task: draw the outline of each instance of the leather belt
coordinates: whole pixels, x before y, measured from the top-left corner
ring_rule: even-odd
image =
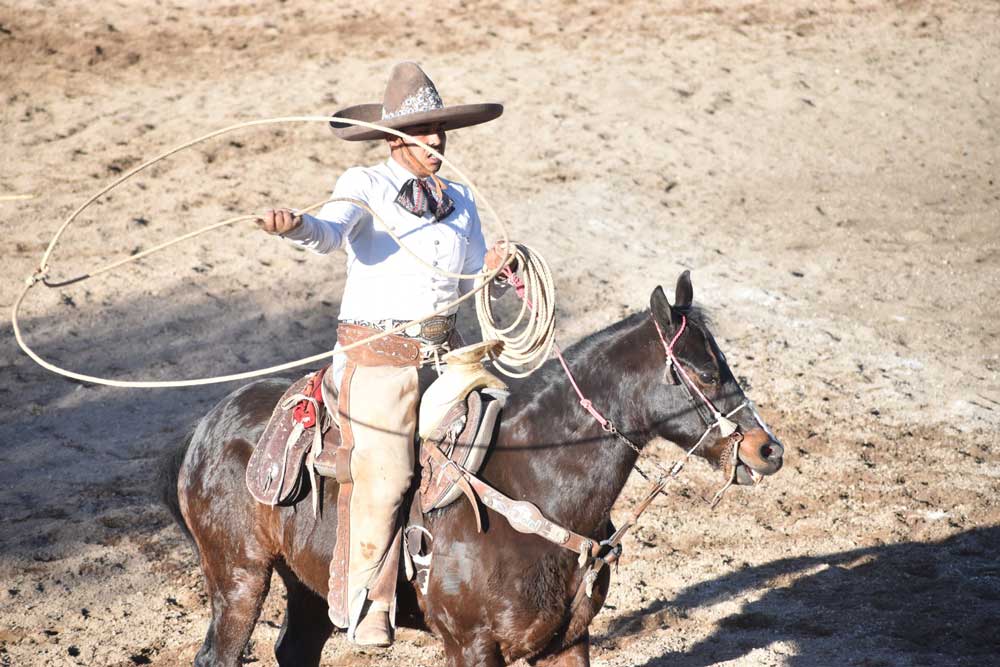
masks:
[[[366,366],[420,366],[423,355],[419,341],[393,334],[364,344],[345,352],[348,359],[357,365]],[[344,346],[368,339],[382,330],[374,328],[342,321],[337,328],[338,342]]]
[[[436,316],[419,323],[416,323],[395,334],[420,340],[431,345],[441,345],[448,341],[455,326],[457,315],[453,314],[446,316]],[[375,329],[382,331],[393,329],[409,321],[409,320],[386,319],[374,321],[350,319],[341,321],[345,323]]]

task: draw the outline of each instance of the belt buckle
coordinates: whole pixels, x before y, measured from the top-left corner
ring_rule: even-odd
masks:
[[[413,338],[418,338],[422,336],[423,325],[420,323],[414,323],[407,327],[402,332],[405,336]]]
[[[424,322],[422,328],[420,335],[427,340],[435,344],[439,344],[446,341],[451,329],[449,318],[443,317],[436,317]]]

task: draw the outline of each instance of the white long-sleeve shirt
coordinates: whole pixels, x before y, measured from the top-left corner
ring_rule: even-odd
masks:
[[[425,267],[398,246],[365,209],[346,202],[332,202],[325,205],[316,216],[304,215],[302,225],[284,236],[295,244],[323,255],[344,247],[347,254],[347,277],[339,316],[341,320],[381,321],[387,319],[415,319],[435,311],[472,288],[473,280],[446,277]],[[399,190],[414,175],[390,157],[383,163],[370,167],[349,168],[337,181],[331,197],[348,197],[362,201],[374,210],[406,247],[431,264],[453,273],[473,274],[482,269],[486,247],[474,199],[469,187],[443,179],[446,191],[454,203],[454,211],[446,218],[437,223],[430,212],[419,218],[394,202]]]

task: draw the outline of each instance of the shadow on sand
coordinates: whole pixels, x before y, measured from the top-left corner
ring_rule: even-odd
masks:
[[[179,389],[129,389],[98,386],[67,379],[42,369],[15,348],[10,325],[0,328],[6,363],[0,364],[4,377],[0,391],[0,554],[46,561],[75,548],[63,542],[68,532],[55,530],[57,524],[86,523],[115,508],[138,509],[159,503],[152,490],[157,457],[182,437],[207,410],[229,392],[248,381]],[[72,369],[117,378],[185,378],[228,373],[272,365],[330,349],[334,343],[338,304],[329,300],[306,309],[261,308],[271,296],[249,291],[222,299],[206,296],[193,299],[191,293],[168,293],[104,309],[60,306],[21,322],[29,343],[44,357]],[[307,366],[283,373],[295,378],[311,369]],[[126,341],[128,345],[116,350],[116,341]]]
[[[699,609],[761,591],[763,595],[718,622],[710,635],[681,652],[668,652],[646,662],[644,667],[703,667],[725,661],[738,661],[752,651],[780,642],[792,645],[791,654],[780,664],[804,667],[840,664],[875,666],[918,665],[994,665],[1000,652],[1000,525],[970,530],[935,543],[910,542],[858,549],[824,555],[781,559],[696,584],[682,591],[675,599],[658,601],[613,622],[606,632],[594,638],[598,644],[615,643],[662,625],[680,625]]]

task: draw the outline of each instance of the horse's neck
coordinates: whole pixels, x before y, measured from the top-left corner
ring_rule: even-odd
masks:
[[[502,425],[494,464],[488,472],[521,498],[535,502],[549,518],[579,532],[589,533],[600,527],[620,493],[637,458],[637,452],[606,430],[580,404],[579,399],[562,368],[549,363],[540,377],[514,387],[510,407]],[[630,318],[566,352],[567,361],[583,394],[603,416],[640,447],[652,437],[645,388],[658,371],[651,361],[650,335],[656,335],[647,315]]]

